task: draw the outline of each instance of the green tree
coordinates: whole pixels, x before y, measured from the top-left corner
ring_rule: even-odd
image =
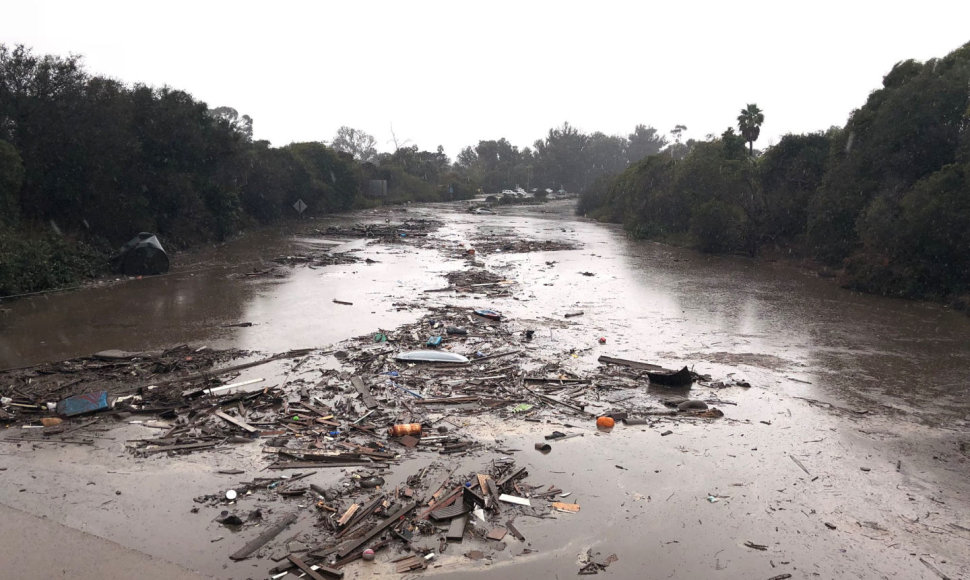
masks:
[[[360,130],[345,126],[341,126],[338,130],[331,144],[332,148],[349,154],[356,160],[361,163],[372,162],[377,159],[376,140],[372,135]]]
[[[759,173],[766,206],[766,216],[759,234],[765,241],[776,242],[784,240],[789,242],[805,234],[808,216],[808,204],[821,185],[827,170],[832,140],[839,129],[825,133],[814,133],[802,135],[789,134],[782,137],[779,143],[769,148],[759,160]]]
[[[756,104],[748,104],[745,109],[742,109],[741,113],[737,118],[739,130],[742,136],[749,145],[749,155],[753,156],[753,142],[757,140],[760,134],[760,128],[764,121],[764,114]]]
[[[654,127],[646,126],[642,124],[638,124],[632,133],[627,136],[627,159],[629,163],[634,163],[650,155],[654,155],[660,152],[667,143],[666,138],[659,134]]]
[[[546,138],[535,142],[534,149],[538,186],[555,189],[564,188],[570,191],[582,191],[588,184],[589,173],[587,169],[587,148],[590,137],[566,122],[560,127],[550,129]]]

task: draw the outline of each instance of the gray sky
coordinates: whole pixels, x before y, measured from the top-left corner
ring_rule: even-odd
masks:
[[[666,133],[678,123],[688,126],[686,136],[700,139],[731,126],[746,103],[756,102],[767,116],[757,145],[764,148],[786,134],[821,130],[843,124],[898,60],[940,58],[970,40],[970,1],[856,1],[642,2],[602,0],[582,2],[497,1],[235,2],[194,1],[138,2],[32,0],[6,3],[0,19],[0,43],[30,45],[37,53],[82,54],[88,71],[124,81],[183,89],[212,106],[228,105],[254,118],[254,136],[279,146],[294,141],[331,140],[339,126],[348,125],[374,134],[380,150],[393,150],[392,127],[399,143],[432,150],[441,143],[450,156],[479,140],[505,138],[523,148],[566,120],[583,131],[626,135],[640,122]]]

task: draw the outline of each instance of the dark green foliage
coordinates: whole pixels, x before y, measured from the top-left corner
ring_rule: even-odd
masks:
[[[760,181],[765,201],[766,213],[759,233],[766,242],[792,242],[805,232],[807,221],[809,203],[821,184],[827,168],[831,145],[831,136],[820,133],[803,135],[785,135],[778,144],[768,149],[759,161]]]
[[[690,222],[690,232],[695,239],[700,250],[707,252],[729,252],[741,250],[745,244],[747,219],[743,210],[738,206],[718,200],[709,200],[694,209]]]
[[[116,247],[141,230],[158,233],[168,249],[234,236],[245,222],[266,222],[296,214],[291,205],[302,196],[313,214],[354,208],[360,201],[361,170],[353,158],[318,143],[298,144],[278,150],[252,140],[252,119],[228,107],[209,108],[185,92],[169,88],[129,87],[117,81],[86,75],[78,57],[36,56],[22,45],[11,49],[0,43],[0,225],[6,225],[2,293],[69,284],[90,271],[85,243],[94,240]],[[13,223],[23,233],[53,224],[65,238],[22,234],[8,230]]]
[[[10,225],[16,222],[19,214],[18,202],[20,189],[24,178],[24,170],[21,158],[15,147],[4,141],[0,141],[0,225]]]
[[[717,139],[695,144],[681,158],[669,150],[633,165],[613,179],[597,182],[581,196],[579,212],[623,223],[636,236],[663,237],[688,231],[699,248],[708,251],[755,251],[764,245],[809,255],[832,266],[844,266],[845,282],[858,289],[906,297],[952,298],[970,294],[970,47],[969,43],[941,59],[920,63],[910,60],[899,63],[883,78],[883,87],[873,92],[863,107],[854,112],[845,127],[806,135],[787,135],[757,159],[748,159],[739,140],[752,144],[763,116],[750,104],[738,118],[741,136],[728,129]]]
[[[847,260],[847,280],[850,285],[864,290],[907,297],[935,296],[940,297],[962,294],[970,290],[970,200],[970,181],[967,166],[949,165],[920,181],[895,206],[882,199],[875,200],[861,220],[860,228],[864,233],[862,251]]]
[[[20,229],[16,230],[0,225],[0,296],[16,295],[75,284],[80,280],[96,276],[106,270],[108,254],[87,244],[68,241],[63,236],[53,233],[41,233]]]

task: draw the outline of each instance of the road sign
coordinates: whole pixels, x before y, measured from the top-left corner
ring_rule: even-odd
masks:
[[[308,207],[306,203],[302,199],[298,199],[293,205],[294,209],[301,215]]]

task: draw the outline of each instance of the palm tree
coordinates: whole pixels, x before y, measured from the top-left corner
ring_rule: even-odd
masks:
[[[737,117],[739,130],[744,139],[749,143],[749,155],[753,155],[753,142],[758,139],[760,132],[760,127],[764,120],[764,115],[760,109],[756,104],[748,104],[745,109],[742,109],[741,114]]]

